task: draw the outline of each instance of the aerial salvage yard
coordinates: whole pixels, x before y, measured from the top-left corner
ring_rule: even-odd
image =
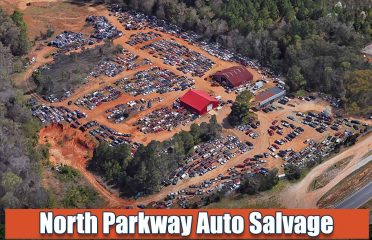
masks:
[[[216,44],[203,41],[197,34],[183,31],[176,26],[159,21],[139,13],[127,12],[117,7],[109,6],[109,10],[99,11],[101,15],[87,16],[85,20],[92,27],[91,32],[77,32],[67,29],[50,39],[49,45],[55,52],[54,61],[32,70],[39,74],[35,82],[40,88],[30,101],[32,113],[42,124],[55,126],[51,129],[46,126],[42,132],[40,142],[52,144],[52,158],[59,163],[69,164],[78,168],[106,199],[115,198],[109,203],[111,207],[145,205],[157,208],[186,207],[187,203],[219,191],[233,191],[239,188],[242,178],[256,174],[266,175],[270,170],[277,168],[282,176],[285,166],[290,164],[300,168],[315,165],[332,154],[337,147],[368,127],[368,122],[337,117],[333,114],[331,105],[337,106],[338,101],[325,95],[313,93],[303,97],[290,96],[286,92],[285,80],[262,67],[255,61],[233,53]],[[105,142],[114,148],[127,143],[133,155],[142,144],[146,145],[153,141],[166,141],[182,131],[190,131],[191,125],[211,121],[213,114],[222,128],[221,135],[216,139],[196,144],[171,175],[163,176],[162,187],[158,193],[133,200],[121,201],[103,181],[98,185],[94,177],[85,167],[95,147],[100,143]],[[244,91],[252,93],[251,110],[256,116],[255,120],[243,125],[232,127],[227,119],[237,95]],[[60,146],[55,138],[62,133],[78,139],[70,145]],[[72,72],[55,69],[74,65],[76,69]],[[48,82],[58,74],[58,80],[52,85]],[[91,63],[83,69],[76,67],[85,62]],[[36,62],[28,67],[37,67]],[[66,78],[72,83],[66,85]],[[71,163],[76,158],[78,163]]]

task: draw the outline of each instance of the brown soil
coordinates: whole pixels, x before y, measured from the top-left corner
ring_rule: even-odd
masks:
[[[96,14],[98,9],[104,7],[102,6],[94,7],[90,6],[71,4],[66,1],[56,0],[2,0],[0,3],[0,7],[4,7],[7,11],[9,13],[17,9],[24,13],[24,18],[28,26],[28,35],[31,40],[35,39],[35,37],[40,36],[40,32],[46,32],[46,31],[50,25],[57,34],[67,29],[73,31],[78,31],[86,32],[91,28],[85,27],[85,17],[90,14]],[[28,7],[28,3],[31,3]]]

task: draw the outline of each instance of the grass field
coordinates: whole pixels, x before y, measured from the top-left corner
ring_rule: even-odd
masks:
[[[323,187],[329,183],[332,179],[338,175],[340,171],[341,171],[346,167],[353,157],[354,156],[350,156],[348,157],[343,159],[333,165],[324,171],[322,174],[315,178],[310,187],[310,191],[312,191]]]

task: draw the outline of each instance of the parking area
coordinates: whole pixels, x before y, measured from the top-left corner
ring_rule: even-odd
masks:
[[[82,33],[77,33],[69,31],[64,31],[64,32],[56,36],[55,39],[48,43],[49,46],[52,46],[66,51],[77,50],[87,45],[92,45],[96,43],[98,39],[92,38]]]
[[[155,110],[149,114],[144,117],[139,119],[135,124],[138,130],[145,134],[150,133],[154,133],[164,131],[170,131],[180,125],[185,125],[197,119],[198,115],[193,113],[181,106],[179,102],[175,102],[172,107],[165,107]]]
[[[194,80],[185,76],[178,76],[171,71],[166,69],[162,69],[158,67],[153,67],[149,69],[142,71],[136,73],[133,78],[126,78],[116,81],[115,85],[119,87],[129,94],[133,96],[142,95],[147,95],[153,93],[157,93],[161,94],[174,91],[184,90],[191,87],[195,84]]]
[[[132,150],[134,150],[140,145],[137,143],[133,143],[131,139],[131,134],[123,133],[121,133],[117,131],[102,124],[100,124],[96,121],[90,121],[77,128],[82,132],[86,132],[94,138],[99,142],[107,142],[110,146],[114,147],[123,144],[129,144],[132,148]]]
[[[112,5],[109,9],[112,15],[116,17],[126,30],[131,31],[139,31],[137,30],[147,31],[148,29],[168,34],[177,38],[184,40],[191,45],[199,47],[212,56],[224,61],[237,63],[254,69],[259,71],[259,73],[267,77],[277,77],[269,67],[263,67],[257,60],[248,58],[223,47],[217,43],[209,41],[205,41],[203,37],[194,32],[187,32],[182,30],[182,28],[176,25],[157,18],[154,16],[149,16],[139,12],[132,11],[128,11],[116,5]]]
[[[197,52],[190,50],[185,46],[181,45],[173,40],[169,41],[162,39],[163,40],[156,41],[150,44],[143,46],[140,50],[148,50],[148,53],[152,55],[156,58],[162,59],[165,64],[173,66],[177,66],[177,69],[185,74],[189,73],[193,76],[203,77],[204,73],[211,69],[214,63],[214,62],[201,54]]]
[[[281,174],[287,164],[293,164],[301,168],[314,165],[331,154],[345,142],[348,137],[364,129],[368,125],[357,120],[353,120],[330,117],[327,116],[327,104],[318,99],[310,98],[310,100],[300,99],[290,99],[286,105],[276,102],[271,105],[276,109],[267,113],[262,112],[258,112],[258,120],[260,124],[256,122],[238,127],[230,131],[234,132],[241,142],[252,148],[249,154],[244,154],[240,157],[235,157],[223,166],[223,171],[216,170],[206,176],[194,176],[200,180],[194,181],[187,178],[183,179],[188,184],[176,183],[183,187],[169,193],[167,197],[161,201],[153,202],[151,205],[156,208],[171,207],[187,207],[188,203],[198,201],[214,192],[223,190],[230,191],[237,189],[240,185],[241,178],[250,174],[266,174],[270,169],[277,168]],[[257,139],[253,139],[247,134],[247,129],[255,131],[260,135]],[[324,132],[320,132],[316,129],[327,126]],[[252,128],[251,124],[254,124],[256,128]],[[294,107],[288,106],[292,103]]]
[[[87,114],[79,110],[72,111],[69,109],[65,107],[60,106],[60,107],[49,106],[43,105],[36,105],[32,107],[32,114],[33,116],[38,118],[43,124],[49,124],[66,122],[76,126],[80,125],[79,120],[79,119],[86,118]]]
[[[88,94],[80,98],[75,101],[75,105],[84,107],[85,108],[91,110],[95,108],[105,102],[109,102],[117,99],[121,96],[122,92],[111,86],[107,86],[102,88]]]
[[[48,46],[52,46],[58,48],[62,51],[69,52],[67,51],[83,49],[85,46],[92,45],[107,39],[114,39],[122,36],[122,32],[117,29],[116,27],[111,24],[105,16],[89,16],[86,18],[86,22],[93,27],[93,31],[90,35],[79,32],[65,31],[57,35],[53,40],[48,43]]]
[[[116,57],[109,58],[102,60],[90,75],[96,78],[100,76],[104,75],[108,77],[114,77],[124,71],[131,70],[133,70],[142,66],[151,65],[152,65],[151,61],[148,59],[141,59],[136,55],[132,53],[125,49],[121,49],[123,50],[119,53],[114,56]]]
[[[176,185],[178,181],[183,179],[192,178],[196,176],[202,176],[208,172],[213,170],[224,164],[231,159],[246,152],[252,148],[243,143],[236,137],[232,135],[227,136],[223,136],[212,141],[198,145],[193,149],[195,150],[193,154],[185,159],[186,164],[184,166],[180,166],[169,178],[163,181],[164,186],[167,186],[171,184]]]
[[[152,98],[148,100],[143,99],[135,100],[130,101],[125,104],[121,104],[117,105],[113,108],[108,109],[104,112],[107,113],[107,119],[112,122],[115,123],[120,123],[126,120],[131,116],[139,112],[141,112],[152,107],[154,103],[163,101],[161,97],[156,97],[158,98]]]
[[[126,42],[128,45],[133,46],[144,43],[150,41],[159,37],[161,37],[161,34],[155,32],[149,31],[151,32],[141,32],[134,34],[133,34],[130,36],[129,41]]]
[[[94,27],[95,31],[92,33],[91,37],[100,40],[110,39],[114,39],[123,35],[123,33],[116,28],[116,27],[111,24],[105,16],[89,16],[86,18],[86,22]]]

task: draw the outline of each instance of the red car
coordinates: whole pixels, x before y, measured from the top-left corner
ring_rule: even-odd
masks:
[[[234,167],[238,168],[245,168],[245,164],[239,164]]]

